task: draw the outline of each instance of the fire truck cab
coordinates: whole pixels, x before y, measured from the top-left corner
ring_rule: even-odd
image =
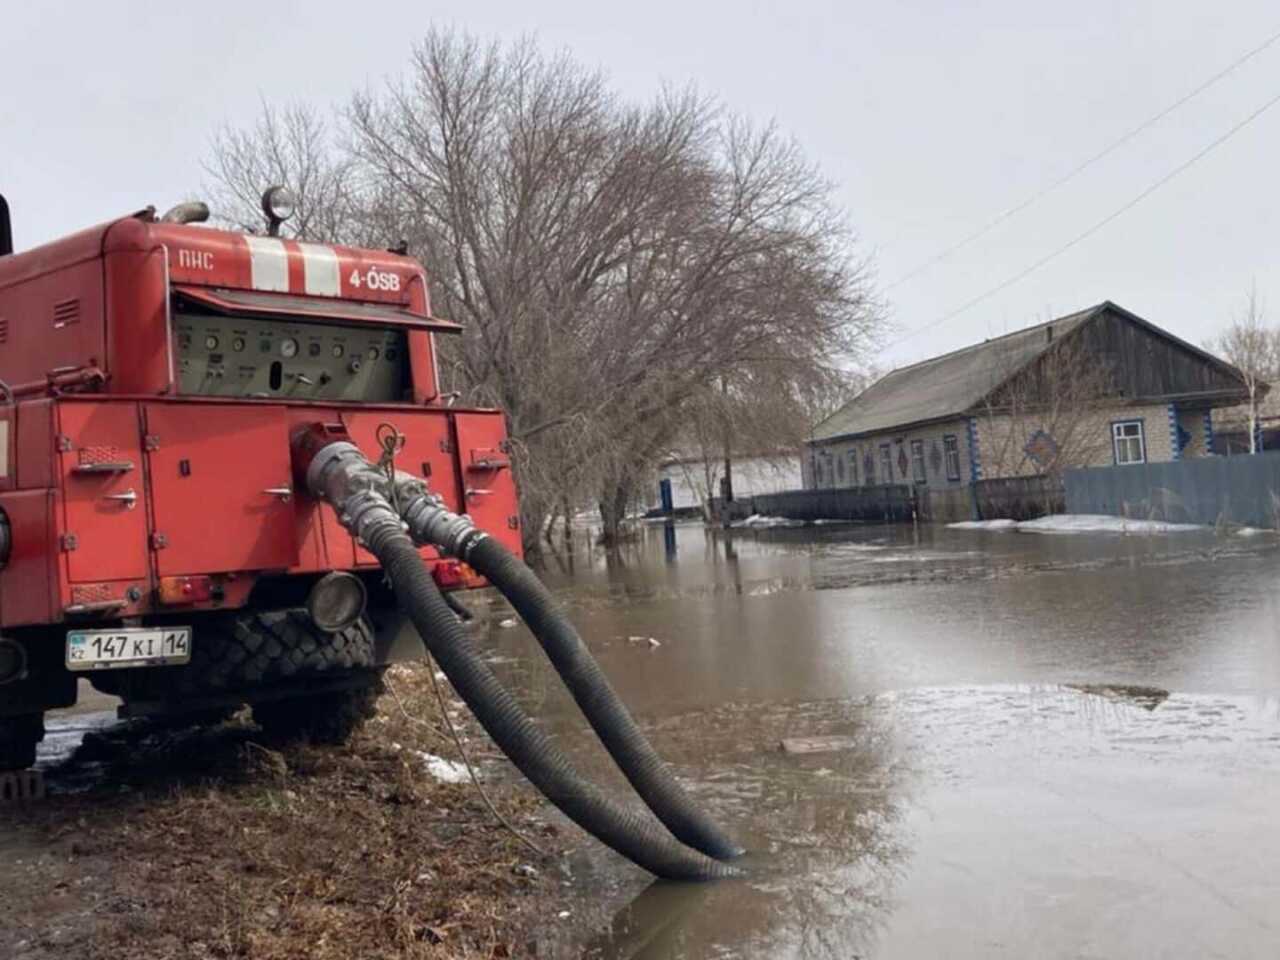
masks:
[[[394,456],[394,467],[425,479],[434,494],[516,552],[520,547],[519,514],[501,411],[453,407],[441,394],[434,338],[461,328],[432,314],[426,274],[418,261],[398,253],[290,240],[274,235],[230,232],[199,225],[188,204],[159,219],[150,208],[23,252],[13,253],[6,207],[0,199],[0,771],[31,765],[46,710],[75,702],[78,678],[121,698],[125,715],[219,716],[248,702],[264,727],[323,740],[342,740],[370,710],[381,668],[396,658],[422,655],[422,643],[402,619],[373,558],[292,475],[290,437],[315,423],[339,424],[372,461]],[[422,548],[439,586],[454,590],[483,584],[465,565]],[[263,202],[271,215],[289,202],[279,190]]]

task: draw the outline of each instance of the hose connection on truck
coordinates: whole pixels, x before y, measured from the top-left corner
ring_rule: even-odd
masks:
[[[606,845],[660,878],[683,880],[704,880],[738,875],[739,869],[721,862],[743,853],[704,812],[698,809],[645,738],[582,641],[530,569],[465,516],[448,510],[420,479],[369,461],[339,425],[313,424],[294,432],[293,449],[295,472],[308,493],[332,506],[343,526],[379,560],[397,598],[435,660],[489,735],[530,781],[565,814]],[[474,650],[462,624],[443,596],[418,551],[420,545],[429,545],[468,564],[500,591],[527,622],[615,762],[667,831],[643,814],[617,804],[575,770],[567,757],[533,722]]]

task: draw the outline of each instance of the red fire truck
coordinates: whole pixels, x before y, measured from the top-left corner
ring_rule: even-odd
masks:
[[[7,209],[0,198],[0,771],[32,765],[46,710],[74,704],[80,678],[123,701],[122,714],[217,717],[248,703],[265,729],[341,741],[368,712],[385,664],[424,653],[422,642],[401,616],[374,560],[324,505],[300,493],[290,460],[290,433],[303,424],[336,423],[373,462],[383,456],[381,425],[396,438],[396,466],[426,481],[433,494],[514,552],[521,547],[518,512],[501,412],[453,407],[441,392],[434,336],[458,333],[458,325],[432,315],[426,277],[420,263],[399,253],[294,241],[277,236],[291,204],[287,191],[273,187],[263,199],[269,227],[257,236],[208,228],[203,204],[184,204],[158,218],[151,208],[15,254]],[[483,583],[465,564],[423,547],[435,580],[446,591]]]

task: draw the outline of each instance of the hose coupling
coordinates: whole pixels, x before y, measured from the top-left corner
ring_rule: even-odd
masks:
[[[348,531],[358,538],[370,551],[376,553],[391,538],[405,535],[405,525],[386,498],[378,491],[370,489],[356,491],[343,499],[339,506],[339,518]]]
[[[438,497],[428,494],[418,496],[403,505],[401,514],[408,526],[408,533],[415,543],[436,546],[449,555],[466,561],[470,549],[488,535],[478,529],[470,517],[453,513],[445,508]]]
[[[336,505],[344,497],[357,489],[379,489],[385,485],[385,476],[375,469],[354,444],[344,441],[339,441],[330,444],[315,454],[306,468],[305,485],[308,490]]]

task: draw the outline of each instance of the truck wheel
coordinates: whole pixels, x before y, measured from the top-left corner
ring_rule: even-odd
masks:
[[[371,667],[374,659],[374,642],[370,626],[363,618],[344,630],[332,633],[320,629],[302,609],[292,609],[256,614],[243,614],[234,618],[230,629],[208,637],[202,657],[198,638],[193,645],[192,662],[188,669],[192,679],[213,689],[232,689],[249,687],[327,672]]]
[[[43,714],[37,713],[4,718],[0,718],[0,771],[23,770],[35,764],[37,744],[44,738]]]
[[[344,744],[376,713],[376,701],[384,690],[380,672],[369,683],[350,689],[253,704],[253,718],[270,738],[283,740],[300,740],[324,744]]]

